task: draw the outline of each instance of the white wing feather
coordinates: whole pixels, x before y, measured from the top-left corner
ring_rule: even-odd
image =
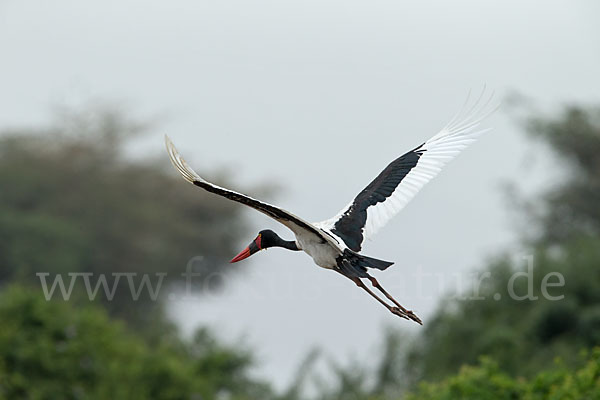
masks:
[[[482,121],[495,111],[499,106],[490,107],[493,97],[493,92],[485,104],[480,104],[486,88],[467,112],[468,97],[462,110],[437,134],[424,143],[418,150],[425,150],[417,163],[398,185],[392,195],[382,202],[367,208],[367,220],[362,232],[365,239],[372,236],[400,211],[404,208],[413,197],[418,193],[420,189],[440,172],[441,168],[471,143],[478,137],[492,128],[478,129]],[[353,201],[332,218],[318,223],[318,226],[331,229],[334,225],[346,212],[352,206]]]

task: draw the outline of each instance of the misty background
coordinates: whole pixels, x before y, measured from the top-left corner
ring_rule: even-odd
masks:
[[[395,266],[376,277],[403,305],[415,311],[426,324],[441,296],[457,288],[457,280],[467,286],[469,273],[499,248],[512,248],[517,259],[522,251],[516,243],[519,225],[502,190],[506,182],[513,182],[527,195],[553,184],[555,161],[523,136],[510,109],[515,92],[531,100],[527,106],[551,111],[569,102],[598,102],[600,59],[599,5],[595,1],[415,2],[383,1],[256,2],[128,1],[95,2],[59,1],[0,1],[0,127],[35,127],[45,124],[59,110],[109,102],[155,124],[150,132],[128,149],[130,157],[165,156],[162,136],[167,132],[191,165],[203,175],[225,168],[231,187],[241,191],[261,185],[270,186],[267,200],[315,222],[333,216],[393,159],[437,133],[461,107],[470,89],[477,94],[485,83],[505,105],[483,124],[494,129],[460,155],[363,249],[366,255],[397,262]],[[282,386],[288,382],[302,356],[316,344],[334,358],[368,360],[385,326],[398,327],[417,334],[420,328],[392,316],[347,280],[318,268],[305,256],[277,249],[256,255],[240,266],[242,273],[228,274],[222,290],[191,300],[170,300],[167,307],[177,323],[189,335],[198,325],[208,325],[226,342],[243,341],[254,348],[260,361],[256,372]],[[240,251],[259,230],[271,228],[289,240],[291,233],[251,210],[242,210],[250,219],[250,233],[238,243]],[[422,287],[413,280],[418,272],[424,274]],[[212,234],[203,228],[198,237]]]

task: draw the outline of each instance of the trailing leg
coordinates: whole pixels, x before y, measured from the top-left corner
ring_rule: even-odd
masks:
[[[396,315],[407,320],[411,317],[407,313],[400,309],[401,308],[391,306],[379,297],[368,288],[364,284],[361,279],[356,277],[357,278],[351,278],[355,283],[358,286],[367,292],[391,312]]]
[[[369,276],[369,280],[371,281],[372,285],[382,293],[390,300],[407,316],[414,321],[422,325],[422,321],[410,310],[407,310],[386,291],[373,276]]]

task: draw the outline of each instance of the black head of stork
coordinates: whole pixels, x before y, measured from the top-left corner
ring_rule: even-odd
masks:
[[[263,230],[258,233],[256,238],[243,250],[229,262],[234,263],[240,261],[256,253],[261,250],[272,247],[281,247],[289,250],[298,251],[299,249],[295,241],[287,241],[278,236],[276,233],[271,230]]]

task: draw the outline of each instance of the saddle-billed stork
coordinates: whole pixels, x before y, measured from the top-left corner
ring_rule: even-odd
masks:
[[[443,166],[480,135],[490,129],[478,129],[480,122],[496,109],[489,107],[494,93],[480,106],[483,91],[476,103],[467,109],[468,97],[462,110],[436,135],[390,163],[378,176],[335,216],[325,221],[311,223],[281,208],[206,181],[192,169],[180,155],[169,138],[165,136],[166,147],[172,163],[186,181],[207,191],[254,208],[290,229],[295,234],[295,240],[289,241],[283,239],[271,230],[262,230],[254,240],[230,262],[238,262],[266,248],[279,247],[294,251],[305,251],[318,266],[336,271],[350,279],[358,286],[367,292],[395,315],[422,324],[421,320],[411,311],[406,309],[387,292],[374,277],[367,272],[368,268],[385,270],[394,263],[365,256],[359,253],[364,239],[371,236],[406,205],[427,182],[437,175]],[[382,293],[393,305],[387,303],[364,284],[363,278],[370,280],[372,286]]]

